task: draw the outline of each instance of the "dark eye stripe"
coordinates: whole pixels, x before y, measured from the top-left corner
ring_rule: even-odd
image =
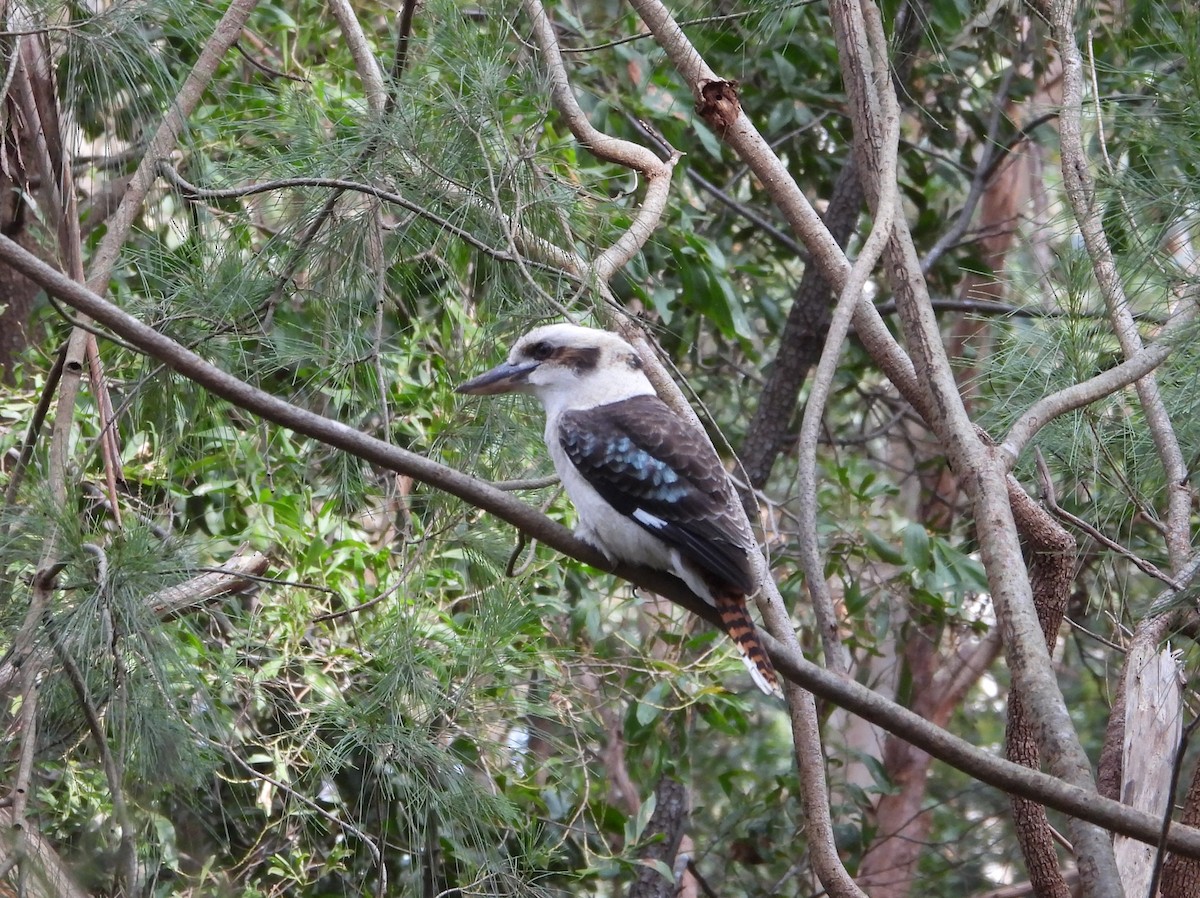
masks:
[[[578,374],[593,370],[598,366],[601,353],[599,347],[560,347],[553,352],[554,359],[565,367],[572,367]]]

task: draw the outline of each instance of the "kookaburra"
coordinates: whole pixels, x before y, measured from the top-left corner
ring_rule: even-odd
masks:
[[[667,572],[683,580],[695,594],[716,608],[725,630],[737,646],[756,685],[766,694],[780,694],[776,674],[761,644],[747,608],[747,597],[757,590],[749,553],[758,551],[726,471],[706,436],[668,407],[656,394],[635,349],[613,333],[567,324],[557,324],[534,329],[517,342],[504,363],[456,388],[459,392],[478,396],[519,391],[539,398],[546,412],[545,440],[557,472],[578,513],[577,535],[602,551],[611,560],[639,564]]]

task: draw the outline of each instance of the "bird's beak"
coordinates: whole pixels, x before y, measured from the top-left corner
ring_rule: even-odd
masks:
[[[539,363],[534,361],[517,364],[506,362],[456,387],[455,392],[472,395],[490,395],[516,391],[521,389],[531,372],[538,367]]]

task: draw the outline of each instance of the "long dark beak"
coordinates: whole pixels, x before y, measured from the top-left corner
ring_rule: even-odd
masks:
[[[537,360],[518,364],[504,363],[456,387],[455,392],[472,395],[489,395],[517,391],[524,385],[528,376],[538,365]]]

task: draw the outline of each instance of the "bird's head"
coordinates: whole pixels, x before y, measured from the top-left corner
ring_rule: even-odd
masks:
[[[634,348],[621,338],[609,332],[570,324],[556,324],[537,328],[518,340],[505,362],[457,387],[457,392],[473,395],[487,395],[512,392],[532,394],[542,402],[549,414],[569,409],[587,408],[640,395],[654,394],[654,390],[644,373],[641,360]]]

